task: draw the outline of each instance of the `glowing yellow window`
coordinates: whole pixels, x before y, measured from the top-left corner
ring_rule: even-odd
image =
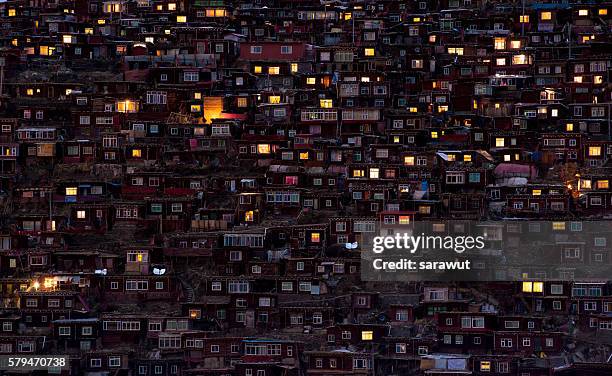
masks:
[[[580,180],[579,183],[579,187],[583,189],[591,189],[592,185],[591,180]]]
[[[438,112],[440,113],[447,112],[449,107],[446,105],[442,105],[438,107]]]
[[[399,224],[404,225],[406,225],[410,223],[410,217],[408,216],[399,216]]]
[[[245,221],[253,221],[254,219],[254,212],[252,211],[246,211],[245,214]]]
[[[463,161],[466,162],[471,162],[472,160],[472,156],[470,155],[464,155],[463,157]]]
[[[496,138],[495,143],[496,147],[504,147],[505,145],[505,139],[503,138]]]
[[[504,156],[504,161],[508,162],[511,161],[511,155],[507,154],[505,155]]]
[[[365,56],[373,56],[375,55],[375,51],[374,48],[365,48],[365,51],[364,49]]]
[[[520,18],[520,23],[529,23],[529,15],[521,15]]]
[[[177,23],[183,23],[187,22],[187,17],[185,16],[177,16]]]
[[[398,136],[394,136],[394,141],[392,142],[397,143],[401,142],[400,141],[400,137]]]
[[[140,149],[132,149],[132,157],[139,158],[143,157],[142,156],[142,150]]]
[[[198,100],[201,99],[201,93],[199,92],[195,92],[194,95],[194,99]]]
[[[99,25],[104,25],[106,22],[106,20],[102,19],[98,19],[97,22]]]
[[[495,38],[494,41],[494,49],[498,50],[502,50],[505,49],[506,43],[505,38]]]
[[[590,146],[588,149],[589,156],[601,156],[601,147],[599,146]]]
[[[315,232],[313,233],[311,233],[311,242],[315,243],[319,243],[321,241],[320,234],[321,233]]]
[[[591,37],[589,36],[582,36],[582,42],[585,43],[589,42],[591,39]]]
[[[532,292],[533,290],[533,283],[531,282],[523,282],[522,285],[522,292]]]
[[[602,8],[598,10],[598,14],[601,15],[607,15],[608,13],[607,8]]]
[[[309,77],[306,79],[306,83],[309,85],[314,85],[316,82],[316,78],[314,77]]]
[[[447,157],[448,161],[454,162],[456,160],[456,156],[453,154],[448,154]]]
[[[597,182],[597,189],[608,189],[609,187],[609,181],[607,180],[600,180],[598,181]]]
[[[431,134],[431,138],[433,139],[437,139],[438,137],[438,132],[436,131],[432,131]]]
[[[34,93],[33,89],[29,88],[31,89],[27,89],[26,92],[26,93],[28,96],[32,96]]]
[[[298,64],[296,63],[292,63],[290,69],[292,73],[294,73],[298,72]]]
[[[300,160],[308,160],[308,152],[300,152],[299,155]]]
[[[194,319],[198,319],[201,318],[201,310],[197,309],[191,309],[190,308],[189,313],[190,318]]]
[[[582,83],[583,81],[583,77],[581,76],[574,76],[574,82],[577,83]]]
[[[241,97],[239,97],[237,101],[237,105],[239,108],[243,108],[247,107],[247,98]]]
[[[581,16],[588,16],[588,9],[579,9],[578,13],[580,17]]]
[[[534,196],[538,196],[542,194],[540,193],[542,193],[540,189],[534,189],[533,191],[532,189],[532,195]]]
[[[480,371],[489,372],[491,369],[491,362],[489,361],[481,361],[480,364]]]
[[[137,257],[136,258],[137,262],[142,262],[144,258],[143,253],[137,253]]]
[[[603,76],[599,75],[595,76],[594,76],[593,80],[594,84],[602,84],[603,82]]]
[[[14,46],[18,46],[19,44],[17,39],[13,39],[11,42],[12,45]]]
[[[225,17],[226,14],[225,9],[215,9],[215,17]]]
[[[567,123],[566,126],[566,131],[570,132],[573,131],[574,127],[573,123]]]
[[[552,18],[552,13],[550,12],[542,12],[541,15],[541,20],[551,20]]]
[[[320,107],[323,108],[332,108],[333,106],[333,100],[331,99],[321,99],[320,102]]]
[[[281,97],[279,96],[270,96],[269,99],[269,103],[272,104],[279,104],[280,102]]]
[[[502,66],[506,65],[506,59],[504,58],[497,58],[496,61],[496,65],[498,66]]]
[[[8,16],[11,17],[12,17],[16,16],[16,9],[12,9],[12,8],[8,10]]]
[[[262,67],[260,66],[254,66],[254,72],[255,74],[259,74],[262,73]]]
[[[372,341],[373,339],[373,331],[362,331],[361,336],[363,341]]]
[[[478,109],[478,104],[476,100],[473,100],[473,109]]]
[[[533,282],[533,292],[539,293],[543,292],[543,288],[544,286],[543,282]]]
[[[63,35],[63,43],[68,44],[72,43],[72,36],[70,35]]]
[[[352,14],[350,13],[344,13],[344,20],[346,21],[351,20],[352,16]]]
[[[78,210],[77,213],[77,218],[80,219],[84,219],[86,218],[86,214],[85,210]]]
[[[565,229],[565,222],[553,222],[553,227],[552,225],[553,230],[560,231],[566,230]]]
[[[365,175],[365,174],[364,170],[353,170],[353,177],[364,177]]]
[[[516,49],[522,48],[521,47],[521,41],[519,40],[512,40],[511,43],[511,48]]]
[[[414,23],[417,23],[421,22],[421,18],[419,17],[414,17],[413,20]]]
[[[171,11],[175,11],[176,9],[176,3],[169,3],[168,6],[168,10]]]
[[[436,36],[434,35],[430,35],[429,40],[430,43],[435,43],[436,41]]]
[[[191,112],[200,112],[201,108],[201,106],[199,105],[191,105]]]
[[[404,164],[408,166],[414,166],[415,161],[415,157],[413,156],[405,156],[404,159]]]
[[[278,75],[280,72],[280,67],[276,66],[272,66],[268,67],[268,74],[273,75]]]
[[[49,54],[49,47],[47,46],[40,46],[40,55],[43,56],[48,56]]]
[[[270,146],[270,144],[258,144],[258,153],[261,154],[269,154],[271,149]]]
[[[77,195],[77,187],[68,187],[65,189],[66,195],[70,196],[74,196]]]
[[[416,113],[418,111],[417,107],[410,107],[409,110],[409,112],[414,113]]]

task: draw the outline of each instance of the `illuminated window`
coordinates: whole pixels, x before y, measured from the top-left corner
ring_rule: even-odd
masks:
[[[296,63],[292,63],[290,69],[292,73],[294,73],[298,72],[298,64]]]
[[[551,20],[552,18],[552,13],[550,12],[542,12],[541,15],[541,20]]]
[[[496,138],[495,143],[496,147],[504,147],[505,145],[505,139],[503,138]]]
[[[246,211],[245,214],[245,221],[253,221],[254,219],[254,212],[252,211]]]
[[[270,96],[269,99],[269,103],[272,104],[279,104],[281,99],[281,97],[279,96]]]
[[[416,113],[418,111],[417,107],[410,107],[409,110],[409,112],[414,113]]]
[[[580,180],[580,188],[587,189],[591,189],[592,185],[591,180]]]
[[[70,35],[63,35],[63,43],[68,44],[72,43],[72,36]]]
[[[179,23],[183,23],[187,22],[187,20],[186,16],[177,16],[177,21],[175,22]]]
[[[241,97],[240,96],[237,100],[237,105],[239,108],[243,108],[247,107],[247,98]]]
[[[543,282],[533,282],[533,292],[539,293],[543,292]]]
[[[194,95],[194,99],[198,100],[201,99],[201,93],[199,92],[195,92]]]
[[[394,136],[394,141],[392,142],[397,143],[401,142],[400,141],[400,137],[398,136]]]
[[[519,40],[512,40],[511,43],[511,48],[516,49],[522,48],[521,47],[521,41]]]
[[[448,110],[448,105],[441,105],[439,106],[438,107],[438,112],[440,113],[447,112]]]
[[[566,126],[566,131],[571,132],[573,131],[574,127],[573,123],[567,123]]]
[[[34,93],[33,89],[29,88],[31,89],[27,89],[26,92],[26,93],[28,96],[32,96]]]
[[[551,112],[551,117],[558,117],[558,109],[552,109]]]
[[[472,156],[470,155],[464,155],[463,157],[463,161],[466,162],[471,162],[472,160]]]
[[[565,222],[553,222],[553,227],[552,225],[553,230],[560,231],[566,230],[565,229]]]
[[[574,76],[574,82],[577,83],[582,83],[583,81],[583,77],[581,76]]]
[[[480,364],[480,371],[483,372],[489,372],[491,369],[491,362],[489,361],[481,361]]]
[[[314,243],[320,243],[321,239],[320,237],[320,233],[316,232],[312,233],[311,234],[311,242]]]
[[[499,104],[501,103],[495,103],[495,109],[499,109],[501,105]]]
[[[161,4],[156,6],[156,10],[160,11],[163,10],[163,6]]]
[[[132,157],[139,158],[143,157],[142,156],[142,150],[140,149],[133,149],[132,152]]]
[[[49,47],[47,46],[40,46],[40,55],[44,56],[48,56],[49,54]]]
[[[168,6],[168,10],[171,11],[175,11],[176,9],[176,3],[169,3]]]
[[[77,187],[68,187],[65,189],[66,195],[71,196],[76,196],[77,194]]]
[[[353,177],[364,177],[365,175],[365,174],[364,170],[353,170]]]
[[[270,66],[272,67],[268,67],[268,74],[273,75],[278,75],[280,72],[280,67],[276,66]]]
[[[433,139],[437,139],[438,137],[438,132],[436,131],[432,131],[431,134],[431,138]]]
[[[333,100],[331,99],[321,99],[320,102],[320,107],[323,108],[332,108],[333,106]]]
[[[430,35],[429,40],[430,43],[435,43],[436,41],[436,35]]]
[[[501,50],[505,49],[506,43],[505,38],[495,38],[494,41],[494,48],[497,50]]]
[[[261,154],[269,154],[271,149],[269,144],[258,144],[258,153]]]
[[[453,154],[448,154],[447,156],[447,160],[453,162],[456,160],[456,156]]]
[[[589,154],[589,156],[601,156],[601,147],[599,146],[590,146],[588,150]]]
[[[77,218],[80,219],[85,219],[86,217],[86,212],[83,210],[78,210],[77,213]]]
[[[463,55],[464,53],[464,48],[460,48],[450,47],[448,49],[448,53],[451,54]]]
[[[260,66],[254,66],[254,72],[255,74],[259,74],[262,73],[262,67]]]
[[[316,82],[316,78],[314,77],[309,77],[306,79],[306,83],[309,85],[314,85]]]
[[[379,168],[370,168],[369,173],[371,179],[378,179],[379,177]]]
[[[399,224],[404,225],[406,225],[410,223],[410,217],[408,216],[399,216]]]
[[[588,9],[581,9],[578,11],[578,15],[581,16],[588,16]]]
[[[496,65],[498,66],[502,66],[506,65],[506,59],[504,58],[497,58],[496,61]]]
[[[308,152],[300,152],[299,155],[300,160],[308,160],[309,156],[308,158]]]
[[[529,293],[533,291],[533,283],[531,282],[523,282],[522,285],[522,292],[529,292]]]
[[[609,181],[607,180],[600,180],[598,181],[597,182],[597,189],[608,189],[609,187]]]
[[[130,100],[124,100],[126,101],[121,101],[117,102],[117,111],[123,113],[130,113],[137,112],[137,102]]]
[[[520,55],[513,55],[512,60],[512,64],[514,65],[518,65],[527,64],[528,62],[527,55],[523,54],[518,54]]]
[[[607,9],[605,8],[601,8],[603,9],[599,9],[598,12],[599,15],[607,15],[608,13]]]
[[[539,189],[535,189],[532,191],[532,195],[534,196],[538,196],[541,195],[541,190]]]
[[[16,10],[14,9],[9,9],[8,11],[8,15],[9,17],[13,17],[16,16]]]
[[[504,156],[504,161],[508,162],[511,161],[511,155],[507,154],[505,155]]]
[[[589,36],[582,36],[582,42],[585,43],[589,42],[592,38]]]
[[[602,84],[603,82],[603,76],[599,75],[598,76],[594,76],[593,79],[594,84]]]
[[[365,54],[365,56],[374,56],[375,52],[376,51],[372,48],[366,48],[364,52]]]
[[[362,331],[361,336],[363,341],[369,341],[373,340],[373,331]]]
[[[344,13],[344,20],[347,21],[352,19],[352,14],[350,13]]]
[[[199,105],[191,105],[191,112],[200,112],[201,110],[201,106]]]
[[[529,15],[521,15],[520,18],[520,23],[529,23]]]
[[[413,156],[405,156],[404,159],[404,164],[408,166],[413,166],[415,161],[415,157]]]

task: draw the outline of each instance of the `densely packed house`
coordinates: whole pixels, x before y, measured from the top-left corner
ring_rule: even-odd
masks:
[[[66,375],[181,375],[232,376],[383,375],[600,376],[612,374],[612,283],[599,279],[557,279],[544,275],[525,275],[522,282],[470,283],[373,283],[360,280],[360,246],[366,237],[386,226],[424,220],[540,219],[554,221],[555,230],[575,230],[582,221],[605,220],[612,216],[612,138],[611,117],[612,3],[607,1],[367,0],[348,1],[300,0],[8,0],[0,3],[0,355],[68,354],[71,368],[56,371]],[[612,265],[610,233],[595,237],[588,253],[580,243],[558,251],[582,264]]]

